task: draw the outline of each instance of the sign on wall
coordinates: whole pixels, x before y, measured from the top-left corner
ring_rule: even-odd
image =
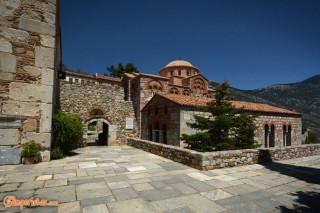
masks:
[[[133,129],[133,124],[134,118],[127,117],[126,120],[125,130],[126,129]]]

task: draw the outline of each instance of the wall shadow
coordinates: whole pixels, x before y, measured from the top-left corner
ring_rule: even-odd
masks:
[[[287,164],[273,161],[270,154],[268,150],[260,150],[258,161],[258,163],[263,165],[267,169],[277,172],[281,174],[296,178],[298,180],[304,181],[310,184],[320,184],[320,169],[316,168]],[[293,207],[288,207],[283,205],[275,208],[281,210],[279,211],[285,213],[302,212],[313,213],[320,212],[320,186],[319,189],[314,189],[310,188],[311,190],[306,191],[304,190],[288,193],[288,195],[293,201]]]
[[[293,193],[289,193],[289,195],[293,197],[296,204],[293,204],[293,207],[291,208],[284,206],[275,207],[278,209],[283,213],[294,213],[298,212],[309,213],[316,213],[320,211],[320,193],[316,192],[308,191],[298,191]]]

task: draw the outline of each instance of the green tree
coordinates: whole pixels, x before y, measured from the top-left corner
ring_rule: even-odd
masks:
[[[308,134],[307,138],[306,139],[305,144],[315,144],[320,142],[317,137],[316,134],[312,133],[314,132],[309,131]]]
[[[195,122],[191,123],[187,123],[188,126],[200,131],[192,135],[183,134],[181,139],[187,143],[189,148],[199,151],[228,150],[252,148],[256,148],[257,144],[254,140],[254,132],[257,128],[254,123],[255,116],[249,115],[245,112],[244,108],[236,109],[230,100],[230,96],[228,90],[229,86],[227,80],[225,82],[217,86],[215,97],[212,101],[208,102],[206,106],[200,108],[200,110],[208,113],[210,115],[205,117],[197,115],[194,116]]]
[[[124,73],[139,73],[139,70],[135,67],[133,63],[129,63],[124,66],[122,63],[119,63],[117,68],[113,65],[107,67],[107,69],[108,73],[104,73],[105,76],[108,76],[120,78],[122,77]]]

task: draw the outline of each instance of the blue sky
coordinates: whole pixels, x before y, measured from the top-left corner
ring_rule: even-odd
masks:
[[[142,73],[158,74],[159,70],[171,61],[179,59],[187,60],[200,69],[201,73],[209,79],[219,82],[227,79],[232,86],[242,89],[254,89],[268,86],[272,84],[297,82],[320,73],[320,0],[163,0],[159,1],[151,0],[96,0],[92,1],[78,0],[61,0],[61,17],[63,56],[63,62],[68,67],[75,70],[79,68],[90,73],[105,73],[106,67],[113,64],[133,62]]]

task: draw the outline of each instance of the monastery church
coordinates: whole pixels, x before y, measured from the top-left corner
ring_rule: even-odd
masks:
[[[207,78],[201,74],[200,70],[187,61],[181,60],[177,60],[169,63],[159,71],[159,76],[141,73],[125,73],[121,79],[98,75],[94,76],[89,76],[77,73],[67,72],[67,77],[65,81],[72,84],[115,85],[122,87],[124,94],[124,100],[132,103],[136,125],[138,126],[137,133],[143,139],[165,144],[183,147],[186,145],[180,139],[181,134],[190,134],[195,133],[195,130],[188,127],[186,123],[194,120],[193,115],[204,113],[199,111],[197,107],[203,106],[214,97],[214,89],[210,86]],[[232,101],[233,105],[237,108],[244,107],[247,113],[257,116],[255,123],[258,127],[255,133],[255,139],[263,147],[281,147],[301,144],[301,114],[296,112],[264,104],[235,101]],[[102,111],[109,109],[100,109]]]

